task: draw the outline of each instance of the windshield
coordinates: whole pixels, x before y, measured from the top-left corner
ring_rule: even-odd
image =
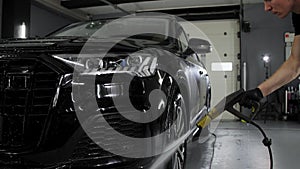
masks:
[[[89,37],[92,35],[106,23],[106,21],[89,21],[91,22],[86,22],[74,23],[65,27],[54,33],[50,35],[52,37],[63,36],[67,36],[84,37]]]
[[[134,35],[143,34],[147,33],[148,34],[157,34],[160,36],[156,36],[156,40],[161,41],[168,39],[169,33],[169,20],[161,18],[135,17],[131,18],[124,18],[111,21],[93,21],[82,23],[78,23],[72,24],[56,32],[49,36],[56,37],[65,36],[84,37],[89,38],[87,37],[101,38],[124,37],[128,37]]]

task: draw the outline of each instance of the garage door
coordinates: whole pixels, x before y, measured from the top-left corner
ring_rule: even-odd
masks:
[[[238,58],[240,51],[240,40],[238,36],[239,28],[239,24],[238,20],[233,20],[219,20],[197,21],[191,21],[191,23],[202,31],[207,37],[205,37],[209,39],[213,46],[214,51],[210,54],[202,58],[202,60],[208,69],[211,80],[212,86],[212,106],[214,105],[228,94],[229,94],[241,88],[237,77],[240,72],[240,61]],[[204,35],[199,35],[199,30],[195,30],[189,23],[184,23],[183,21],[182,25],[188,32],[189,38],[202,36]],[[228,113],[224,113],[222,117],[224,119],[235,119],[232,115]],[[215,55],[218,54],[218,57]]]

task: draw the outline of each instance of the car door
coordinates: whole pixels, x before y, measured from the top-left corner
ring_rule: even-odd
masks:
[[[187,67],[186,74],[187,72],[188,81],[190,92],[189,100],[190,112],[190,122],[194,122],[195,118],[199,116],[199,113],[205,112],[206,114],[207,110],[207,100],[209,84],[209,80],[207,72],[204,65],[201,61],[201,58],[199,54],[195,53],[186,56],[185,60],[187,63]],[[184,53],[184,51],[188,49],[188,40],[186,35],[183,29],[181,27],[179,30],[179,45],[183,53]],[[205,57],[205,54],[201,54],[201,56]]]

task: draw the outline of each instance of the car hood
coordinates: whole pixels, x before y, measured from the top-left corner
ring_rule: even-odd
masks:
[[[80,39],[76,41],[76,39],[66,38],[29,38],[27,39],[5,39],[0,41],[0,52],[3,53],[7,53],[12,52],[16,53],[21,52],[38,52],[56,50],[72,50],[76,51],[80,50],[86,41],[85,39],[80,40]]]
[[[47,38],[40,38],[18,39],[6,39],[0,41],[0,53],[7,52],[41,52],[46,51],[44,52],[58,51],[56,52],[63,51],[68,52],[72,51],[76,51],[76,53],[79,53],[81,49],[85,46],[94,51],[96,48],[98,53],[102,50],[107,50],[108,46],[109,48],[113,47],[113,51],[118,51],[133,52],[142,49],[146,47],[157,47],[164,48],[167,46],[168,50],[174,48],[168,43],[163,44],[156,41],[144,39],[132,38],[128,38],[124,39],[118,37],[106,39],[97,39],[89,38],[89,39],[81,37],[51,37]]]

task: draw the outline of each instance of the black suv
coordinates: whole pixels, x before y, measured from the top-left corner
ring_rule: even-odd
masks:
[[[207,113],[210,105],[210,86],[208,74],[200,58],[210,52],[211,47],[207,40],[199,39],[187,39],[185,32],[175,16],[141,15],[135,15],[115,20],[103,20],[75,23],[61,29],[44,38],[10,39],[1,39],[0,47],[0,165],[9,168],[142,168],[151,167],[162,154],[171,154],[167,162],[158,166],[162,168],[175,169],[184,167],[186,156],[186,146],[196,132],[195,122]]]

